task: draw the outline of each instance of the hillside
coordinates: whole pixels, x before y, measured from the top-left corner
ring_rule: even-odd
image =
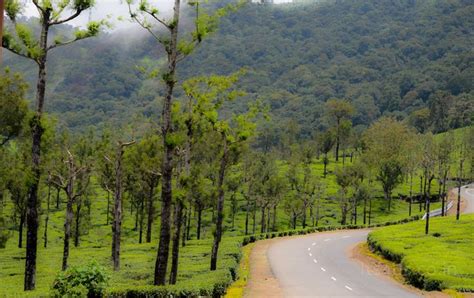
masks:
[[[430,127],[436,132],[467,125],[472,121],[473,110],[474,42],[473,34],[474,28],[474,4],[469,0],[441,1],[404,0],[400,1],[352,1],[345,0],[316,3],[277,5],[260,5],[250,4],[223,20],[218,33],[202,45],[196,53],[181,66],[180,75],[182,79],[201,74],[230,73],[246,67],[248,73],[241,79],[241,88],[249,93],[248,99],[263,98],[271,105],[274,123],[269,131],[278,134],[289,121],[297,121],[303,137],[326,127],[322,104],[331,97],[350,99],[357,109],[353,124],[366,126],[382,115],[392,115],[403,120],[411,115],[410,120],[422,127]],[[157,115],[159,104],[154,101],[160,89],[155,83],[144,79],[136,67],[159,65],[160,56],[151,40],[138,34],[132,39],[124,40],[121,32],[112,32],[95,39],[80,43],[78,47],[60,49],[51,57],[49,101],[48,110],[58,116],[62,122],[74,130],[82,130],[91,125],[96,126],[107,122],[126,123],[136,114]],[[6,61],[13,69],[25,72],[30,83],[34,82],[35,69],[16,57],[7,56]],[[245,103],[235,103],[235,110]]]

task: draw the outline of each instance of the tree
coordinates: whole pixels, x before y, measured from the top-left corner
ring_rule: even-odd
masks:
[[[13,26],[5,31],[2,46],[15,54],[33,61],[37,64],[38,68],[36,95],[36,112],[30,123],[32,132],[32,179],[29,191],[27,205],[27,240],[24,290],[35,290],[36,279],[37,238],[39,222],[38,208],[39,206],[38,193],[41,171],[41,148],[44,129],[42,125],[42,119],[44,110],[47,79],[46,70],[48,54],[53,49],[73,43],[80,40],[95,36],[99,33],[101,26],[105,23],[99,22],[90,22],[86,29],[76,31],[70,40],[63,40],[57,35],[52,43],[48,42],[50,38],[51,29],[59,25],[65,24],[78,17],[93,6],[93,0],[63,1],[32,1],[40,16],[40,32],[35,34],[25,25],[17,22],[25,4],[17,0],[8,0],[6,4],[6,12]],[[65,12],[71,11],[71,15],[64,16]],[[35,38],[39,35],[39,40]]]
[[[327,130],[329,131],[327,131],[320,135],[320,139],[318,143],[320,145],[320,149],[321,151],[324,155],[323,159],[324,169],[324,178],[326,178],[327,174],[327,166],[329,163],[328,153],[331,151],[334,145],[335,139],[331,131]]]
[[[114,189],[113,223],[112,224],[112,258],[114,270],[117,271],[120,269],[121,236],[122,220],[122,207],[123,185],[123,159],[126,147],[133,145],[135,141],[128,142],[118,141],[115,147],[115,152],[113,157],[105,156],[106,160],[113,165],[115,182]]]
[[[389,212],[391,207],[391,196],[394,188],[403,181],[402,176],[407,160],[405,159],[409,146],[407,146],[408,142],[416,137],[405,124],[392,118],[382,118],[369,127],[365,134],[364,138],[367,148],[363,156],[364,160],[376,174],[376,179],[381,183],[388,206]]]
[[[6,70],[5,74],[0,74],[0,98],[2,99],[0,102],[0,147],[4,146],[7,142],[16,137],[20,134],[24,127],[24,121],[27,116],[28,108],[26,100],[24,99],[27,86],[19,74],[11,74],[10,71]]]
[[[428,183],[424,193],[426,210],[426,215],[425,234],[429,233],[430,206],[431,198],[431,183],[435,176],[435,170],[437,155],[436,157],[437,150],[433,135],[431,134],[425,134],[421,140],[421,148],[422,150],[420,166],[421,166],[425,180],[425,184]]]
[[[336,163],[339,159],[339,151],[342,138],[347,134],[347,130],[352,124],[350,119],[355,112],[353,105],[349,102],[345,100],[331,99],[326,102],[326,109],[329,117],[334,126],[333,128],[334,132],[336,146],[335,151]]]
[[[165,50],[167,57],[167,68],[162,75],[162,79],[166,86],[165,94],[161,119],[161,133],[163,141],[164,151],[162,166],[162,205],[160,238],[156,262],[154,280],[154,285],[164,285],[166,281],[166,275],[168,262],[169,248],[171,237],[171,216],[172,192],[173,156],[176,144],[173,142],[172,109],[175,88],[177,80],[177,67],[180,62],[192,53],[195,47],[201,43],[204,38],[216,29],[218,19],[227,12],[228,7],[220,9],[213,15],[209,15],[202,12],[199,1],[190,1],[189,5],[194,6],[196,13],[194,30],[189,38],[183,37],[179,34],[181,27],[181,0],[174,0],[173,15],[171,19],[167,20],[161,17],[158,10],[150,5],[146,0],[139,0],[138,11],[134,11],[132,7],[134,0],[127,0],[128,5],[131,18],[148,32]],[[160,33],[155,26],[165,30],[165,34]],[[153,20],[157,26],[151,23]]]
[[[436,160],[438,164],[438,171],[439,189],[438,193],[441,200],[442,204],[441,208],[442,212],[441,216],[445,216],[446,210],[446,205],[447,191],[446,187],[448,176],[452,162],[453,162],[452,154],[455,148],[455,140],[454,135],[450,132],[442,136],[440,141],[436,145],[437,152],[436,153]]]
[[[86,165],[80,165],[69,149],[64,148],[65,153],[63,155],[60,161],[58,161],[58,169],[53,174],[53,182],[59,187],[63,189],[67,197],[66,214],[64,228],[64,240],[63,251],[62,270],[65,271],[68,267],[68,262],[70,245],[71,229],[73,218],[73,205],[78,198],[82,196],[87,189],[90,176],[90,168]]]
[[[219,245],[222,237],[223,229],[223,213],[225,194],[225,180],[229,167],[234,166],[237,162],[245,145],[254,132],[256,128],[255,120],[262,110],[258,102],[254,105],[250,106],[247,112],[243,114],[235,114],[229,120],[221,116],[226,103],[234,100],[244,94],[240,91],[234,89],[234,85],[242,74],[240,72],[229,76],[221,76],[199,77],[188,81],[185,87],[188,97],[194,98],[196,102],[195,106],[199,115],[207,123],[208,129],[208,137],[214,142],[208,142],[214,145],[209,145],[209,149],[214,150],[215,156],[219,157],[216,161],[216,169],[217,183],[215,187],[215,192],[217,195],[217,215],[215,219],[216,230],[211,255],[211,271],[216,270]]]

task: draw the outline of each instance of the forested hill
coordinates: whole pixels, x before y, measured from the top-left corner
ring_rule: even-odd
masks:
[[[355,125],[366,125],[382,115],[387,114],[409,119],[422,130],[430,127],[435,131],[466,125],[473,120],[474,84],[474,2],[470,0],[359,0],[339,0],[320,3],[277,5],[262,5],[250,4],[223,20],[218,33],[204,43],[195,54],[181,65],[180,74],[181,78],[214,73],[227,74],[247,67],[247,72],[241,81],[241,87],[248,92],[251,99],[258,97],[268,100],[273,112],[273,127],[270,131],[280,132],[279,127],[288,127],[288,121],[296,121],[302,129],[302,135],[309,135],[314,131],[325,127],[323,104],[329,98],[346,98],[352,101],[357,110],[353,120]],[[48,110],[54,113],[71,128],[79,129],[109,121],[128,121],[136,113],[151,115],[159,106],[154,100],[160,88],[150,81],[144,80],[135,66],[148,64],[159,59],[153,42],[126,31],[121,31],[80,43],[78,47],[61,49],[52,57],[49,72],[52,80]],[[34,72],[28,71],[28,65],[10,56],[6,61],[16,69],[29,72],[28,78],[34,78]],[[244,103],[236,102],[236,109]]]

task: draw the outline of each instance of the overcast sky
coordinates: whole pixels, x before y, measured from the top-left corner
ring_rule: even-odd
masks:
[[[128,17],[128,9],[125,3],[124,5],[121,0],[96,0],[96,4],[92,11],[83,15],[79,18],[70,23],[74,25],[82,25],[86,24],[89,20],[93,20],[102,19],[108,16],[110,16],[113,23],[115,27],[122,27],[130,24],[126,21],[117,21],[117,17],[121,16]],[[149,2],[163,11],[170,11],[173,5],[174,0],[150,0]],[[33,16],[37,15],[36,8],[31,4],[27,8],[26,15]],[[291,2],[291,0],[275,0],[275,3],[282,3]],[[26,2],[31,3],[31,1]]]

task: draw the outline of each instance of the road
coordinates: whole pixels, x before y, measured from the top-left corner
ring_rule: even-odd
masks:
[[[366,240],[369,230],[352,230],[329,233],[314,234],[309,237],[284,240],[273,244],[268,251],[269,260],[274,274],[279,281],[286,297],[398,297],[417,297],[417,295],[410,292],[397,284],[374,275],[360,265],[349,258],[346,251],[357,244]]]
[[[474,213],[474,184],[473,184],[466,186],[462,187],[461,194],[466,203],[465,206],[465,210],[464,208],[463,213]]]
[[[377,276],[367,270],[360,264],[349,258],[348,251],[355,245],[366,240],[369,230],[350,230],[330,233],[314,234],[310,236],[283,240],[276,242],[270,246],[267,253],[269,262],[273,273],[278,280],[285,297],[414,297],[419,297],[416,293],[409,291],[404,287],[383,277]],[[474,213],[474,185],[462,188],[462,194],[467,203],[463,213]]]

